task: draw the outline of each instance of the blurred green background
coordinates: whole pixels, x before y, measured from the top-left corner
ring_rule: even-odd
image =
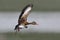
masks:
[[[28,4],[32,3],[34,5],[33,10],[34,11],[60,11],[60,0],[0,0],[0,11],[20,11]],[[11,32],[8,32],[4,33],[0,33],[0,40],[60,40],[60,33],[53,33],[55,32],[51,33],[46,32],[48,33],[38,33],[36,32],[34,33],[35,32],[31,33],[26,32],[28,33],[24,33],[18,32],[19,33]],[[6,12],[2,13],[5,15],[1,16],[4,17],[6,16],[3,16],[6,15],[4,13]],[[9,20],[11,20],[10,18],[8,21],[10,24]],[[8,14],[7,18],[9,16],[10,17]],[[11,15],[14,17],[16,16]],[[3,21],[2,25],[4,22],[5,21]],[[3,20],[3,19],[5,18],[1,19]],[[10,13],[9,12],[9,14],[10,14]],[[18,15],[17,14],[17,16],[18,16]],[[40,16],[40,15],[39,14],[39,16]],[[13,19],[13,21],[14,21],[14,20]],[[41,21],[41,20],[40,19],[40,21]],[[43,20],[43,22],[44,22],[44,21]],[[6,24],[7,23],[5,23],[5,24]]]
[[[10,33],[12,32],[8,33],[0,34],[0,40],[60,40],[60,34],[58,33]]]
[[[32,3],[34,6],[33,10],[36,11],[60,11],[60,0],[0,0],[0,11],[19,11],[23,9],[24,7],[25,6],[30,3]]]

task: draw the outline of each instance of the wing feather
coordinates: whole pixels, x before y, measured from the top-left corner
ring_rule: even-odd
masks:
[[[31,12],[32,6],[33,5],[27,5],[22,11],[19,17],[19,19],[24,18],[28,19],[26,18],[28,17],[30,10]]]
[[[31,7],[28,7],[25,11],[23,15],[22,14],[21,18],[27,18],[30,13],[29,12],[31,11]]]

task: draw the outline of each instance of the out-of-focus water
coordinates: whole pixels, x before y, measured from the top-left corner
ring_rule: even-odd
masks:
[[[28,21],[30,22],[35,21],[39,24],[37,25],[28,25],[28,28],[27,29],[25,28],[20,31],[23,32],[60,32],[60,12],[31,12],[31,13],[28,17]],[[0,12],[0,32],[14,32],[14,28],[17,23],[18,18],[20,14],[20,12]]]

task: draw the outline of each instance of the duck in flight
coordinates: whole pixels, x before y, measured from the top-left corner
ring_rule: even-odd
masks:
[[[28,28],[28,26],[26,26],[31,24],[34,25],[38,24],[34,21],[32,22],[27,22],[27,18],[30,13],[29,13],[32,9],[33,8],[33,4],[28,4],[22,11],[20,15],[19,16],[18,23],[15,27],[14,30],[19,31],[20,31],[20,28],[21,30],[24,26],[24,28]]]

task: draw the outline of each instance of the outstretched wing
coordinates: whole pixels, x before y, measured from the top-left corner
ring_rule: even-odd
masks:
[[[23,18],[27,19],[28,16],[30,11],[31,11],[31,10],[33,6],[34,5],[30,4],[26,6],[22,11],[19,17],[19,19]]]

